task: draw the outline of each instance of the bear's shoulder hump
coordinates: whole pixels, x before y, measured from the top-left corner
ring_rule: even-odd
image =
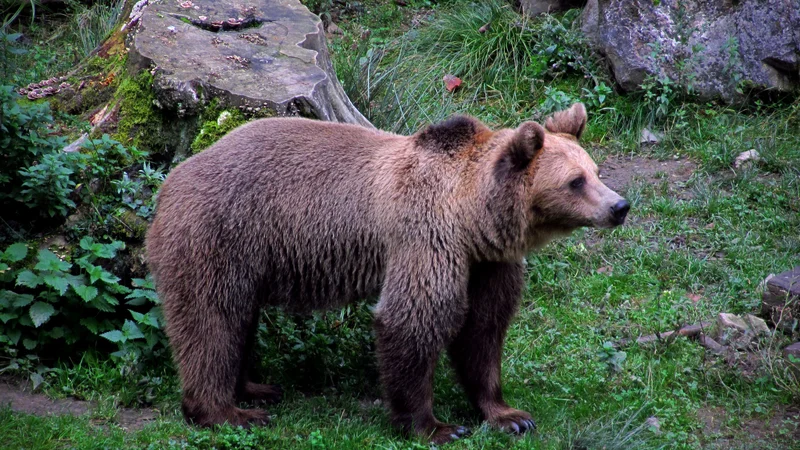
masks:
[[[439,123],[429,125],[418,133],[415,137],[416,144],[425,149],[437,153],[455,154],[467,149],[476,143],[480,135],[490,130],[480,121],[472,117],[461,115],[457,115]]]

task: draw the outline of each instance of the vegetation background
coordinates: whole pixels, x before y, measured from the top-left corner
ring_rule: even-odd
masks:
[[[800,264],[800,102],[795,94],[779,97],[754,92],[739,106],[700,100],[665,77],[649,77],[639,93],[619,94],[603,60],[591,52],[577,28],[578,11],[526,20],[501,0],[479,2],[410,0],[400,2],[307,0],[303,3],[341,31],[328,37],[336,70],[350,97],[377,127],[406,134],[458,112],[472,114],[494,127],[515,126],[526,119],[540,120],[578,100],[588,105],[590,120],[583,143],[598,162],[631,163],[657,168],[634,175],[622,193],[634,204],[628,225],[614,230],[584,230],[528,257],[528,283],[522,307],[508,337],[504,361],[505,394],[513,405],[533,413],[540,430],[520,438],[485,428],[471,412],[444,358],[436,378],[436,412],[442,420],[469,424],[475,433],[450,448],[800,448],[800,382],[779,350],[800,336],[797,329],[764,338],[750,351],[720,357],[684,338],[619,349],[617,341],[715,318],[719,312],[745,313],[758,311],[763,278]],[[0,0],[0,309],[0,372],[7,383],[23,382],[50,397],[88,399],[96,406],[83,416],[40,417],[0,408],[0,448],[173,448],[177,449],[324,448],[429,448],[426,442],[400,436],[389,426],[376,379],[368,303],[302,317],[267,310],[259,332],[259,364],[263,378],[288,388],[270,427],[245,430],[224,426],[205,431],[185,425],[179,413],[179,384],[166,347],[158,301],[141,256],[141,243],[160,183],[176,161],[161,154],[157,141],[169,138],[152,128],[164,120],[152,106],[148,75],[127,75],[118,35],[121,14],[129,7],[123,0],[39,4]],[[97,82],[95,105],[114,98],[121,103],[119,125],[107,134],[92,128],[91,118],[62,95],[30,100],[17,90],[46,79],[56,80],[39,88],[84,82]],[[209,105],[192,148],[198,152],[249,117]],[[153,422],[127,430],[120,425],[128,407],[159,411]],[[739,152],[756,149],[762,159],[736,170],[730,165]],[[690,169],[683,177],[660,170],[658,161],[679,162]],[[664,136],[657,145],[639,145],[643,127]],[[441,77],[458,76],[462,86],[450,93]],[[61,150],[84,133],[89,135],[74,152]],[[216,120],[223,112],[232,118],[219,127]]]

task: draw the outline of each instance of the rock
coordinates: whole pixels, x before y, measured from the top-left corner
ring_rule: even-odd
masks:
[[[784,356],[787,361],[790,365],[799,378],[800,376],[800,342],[796,342],[788,346],[784,350]]]
[[[788,360],[790,355],[800,363],[800,342],[796,342],[788,346],[784,350],[784,355]]]
[[[193,0],[190,7],[184,7],[178,2],[159,2],[143,6],[132,35],[128,62],[133,72],[148,68],[153,74],[153,88],[159,108],[177,112],[178,117],[197,115],[210,98],[217,98],[223,108],[238,107],[252,116],[305,116],[372,127],[368,120],[353,106],[336,77],[328,53],[322,21],[297,0],[255,0],[246,4],[231,0]]]
[[[800,319],[800,265],[791,270],[780,274],[776,276],[769,277],[766,281],[766,286],[762,298],[762,314],[770,319],[771,322],[779,329],[790,332],[794,330],[798,329],[798,319]]]
[[[702,346],[710,350],[711,352],[719,354],[724,352],[725,347],[716,342],[714,339],[704,334],[700,334],[698,340]]]
[[[522,0],[519,2],[522,13],[530,17],[534,17],[541,14],[548,13],[553,13],[566,11],[570,9],[583,7],[586,3],[586,0]]]
[[[767,89],[788,92],[800,88],[800,12],[797,0],[744,0],[737,2],[726,0],[664,0],[657,2],[646,0],[589,0],[583,13],[582,28],[593,47],[606,56],[621,87],[627,91],[638,90],[648,75],[667,77],[685,88],[690,88],[702,98],[722,97],[730,102],[743,98],[737,91],[742,82],[755,89]]]
[[[327,32],[331,34],[335,34],[342,35],[344,34],[343,30],[334,23],[332,22],[328,24],[327,28]]]
[[[656,144],[660,142],[662,137],[660,134],[654,133],[647,128],[643,128],[641,133],[640,140],[640,145]]]
[[[765,322],[761,319],[752,315],[747,315],[743,318],[734,314],[724,313],[720,313],[717,320],[717,340],[720,344],[730,346],[737,349],[745,349],[751,346],[755,339],[761,336],[769,335],[770,331]]]
[[[733,164],[735,168],[740,168],[746,164],[749,165],[754,162],[760,161],[760,154],[756,150],[752,149],[751,150],[740,153],[735,159]]]

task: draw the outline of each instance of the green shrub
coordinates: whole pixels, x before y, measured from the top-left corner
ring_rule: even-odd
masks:
[[[22,105],[18,102],[19,96],[11,86],[0,86],[0,130],[3,134],[0,138],[0,204],[19,203],[52,216],[67,214],[68,209],[76,205],[68,196],[76,184],[70,178],[76,169],[80,158],[77,154],[61,152],[67,141],[62,137],[50,135],[49,127],[54,124],[48,103]]]
[[[79,349],[93,348],[103,343],[97,339],[98,335],[115,344],[118,350],[111,355],[117,359],[137,362],[158,352],[166,343],[160,326],[161,318],[158,299],[150,279],[134,279],[131,288],[122,284],[120,278],[107,270],[104,265],[115,258],[126,245],[118,241],[101,243],[88,236],[81,239],[79,246],[71,253],[60,255],[46,249],[39,250],[35,258],[28,257],[28,246],[22,242],[9,246],[0,256],[0,338],[0,350],[13,359],[28,355],[48,355],[71,356]],[[66,353],[55,352],[68,346],[70,350]]]
[[[358,303],[339,310],[302,315],[294,315],[278,309],[271,309],[263,314],[258,336],[260,350],[257,350],[265,373],[270,373],[270,381],[289,382],[293,385],[320,388],[334,383],[363,391],[365,386],[375,386],[377,372],[372,331],[372,311],[367,303]]]

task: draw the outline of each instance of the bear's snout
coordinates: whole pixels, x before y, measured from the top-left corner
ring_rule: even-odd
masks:
[[[628,201],[623,199],[611,206],[611,212],[614,226],[618,226],[623,224],[628,213],[630,209],[630,205]]]

